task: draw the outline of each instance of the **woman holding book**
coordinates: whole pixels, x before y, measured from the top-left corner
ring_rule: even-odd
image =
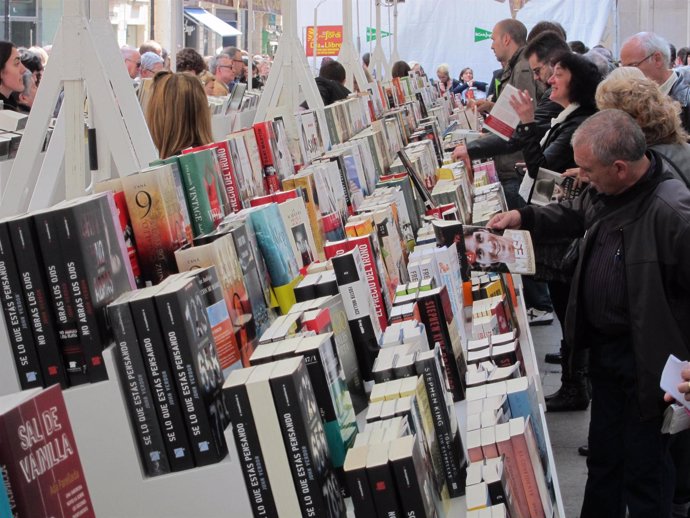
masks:
[[[161,160],[181,153],[183,149],[205,145],[213,142],[211,120],[207,97],[203,87],[197,76],[186,73],[175,73],[163,71],[154,76],[151,94],[146,111],[146,120],[154,143],[159,152]]]
[[[516,138],[521,139],[527,172],[522,185],[529,184],[534,188],[534,182],[541,167],[560,173],[575,166],[571,137],[580,124],[596,111],[594,97],[597,86],[601,80],[601,75],[595,65],[584,57],[565,51],[553,60],[553,73],[548,82],[551,87],[550,99],[565,108],[552,122],[551,127],[540,141],[537,136],[533,102],[525,90],[512,97],[511,104],[520,117],[521,124],[516,128]],[[572,272],[564,267],[564,258],[573,243],[571,238],[535,244],[535,258],[537,265],[537,279],[547,281],[554,308],[560,322],[564,325]],[[556,393],[547,398],[547,410],[554,411],[585,410],[588,406],[590,397],[585,373],[581,370],[571,373],[569,360],[571,345],[561,340],[562,387]]]
[[[480,81],[475,81],[473,75],[473,71],[471,67],[466,67],[460,72],[459,80],[455,85],[452,91],[453,94],[462,94],[464,98],[467,98],[467,93],[469,89],[474,88],[479,91],[483,92],[482,98],[486,97],[489,87],[487,83]]]
[[[4,105],[4,109],[18,111],[18,95],[25,90],[24,86],[23,75],[26,69],[22,63],[20,57],[17,47],[13,43],[6,41],[0,41],[0,99]]]

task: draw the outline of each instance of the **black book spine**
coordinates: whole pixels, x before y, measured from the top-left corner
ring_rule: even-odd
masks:
[[[205,306],[196,280],[190,280],[178,290],[158,295],[156,301],[162,331],[166,339],[166,343],[184,413],[188,434],[197,467],[221,461],[227,453],[224,431],[227,422],[222,395],[223,375],[215,351]]]
[[[275,406],[278,416],[300,506],[304,517],[337,518],[345,516],[345,508],[338,482],[332,469],[325,435],[314,393],[304,362],[302,361],[298,369],[289,375],[272,377],[270,381]]]
[[[245,384],[226,388],[225,396],[232,423],[233,432],[235,439],[252,510],[255,518],[270,517],[279,515],[273,496],[270,482],[266,471],[264,458],[256,428]]]
[[[305,285],[298,284],[294,289],[296,302],[303,302],[307,301],[312,300],[316,297],[316,292],[314,283],[310,283]]]
[[[25,300],[45,385],[49,386],[58,383],[64,388],[67,388],[67,377],[61,355],[59,341],[48,293],[46,280],[34,224],[31,218],[25,217],[9,221],[9,229]]]
[[[155,302],[152,297],[147,297],[129,301],[139,341],[139,345],[145,364],[153,401],[157,412],[162,434],[172,471],[179,471],[194,467],[194,461],[187,434],[183,412],[177,392],[173,373],[169,362],[165,343],[160,328],[156,311]]]
[[[31,388],[41,387],[43,383],[38,355],[33,343],[33,338],[22,293],[21,283],[18,275],[17,266],[13,252],[7,224],[0,224],[0,284],[2,288],[2,306],[5,322],[21,388],[23,390]]]
[[[67,272],[74,308],[76,313],[79,336],[86,359],[86,365],[88,377],[91,383],[107,380],[108,378],[102,355],[102,350],[106,344],[101,343],[99,324],[97,319],[89,285],[87,258],[83,255],[82,248],[86,244],[82,239],[82,231],[79,227],[76,220],[75,212],[82,207],[73,206],[54,213],[57,220],[55,226],[60,240]]]
[[[77,320],[65,262],[63,256],[58,235],[51,212],[45,212],[33,216],[42,255],[54,314],[56,323],[62,358],[70,386],[88,383],[86,360],[79,337]]]
[[[454,401],[460,401],[464,399],[463,381],[460,376],[460,369],[458,366],[452,346],[450,336],[445,319],[444,311],[441,303],[435,296],[418,298],[418,305],[422,321],[425,325],[428,340],[431,345],[439,344],[443,360],[443,365],[448,383],[448,388],[452,395]]]
[[[314,287],[315,289],[315,298],[324,296],[339,295],[337,281],[333,278],[330,278],[325,280],[319,280]]]
[[[111,320],[114,324],[115,344],[115,358],[121,384],[129,414],[130,420],[137,442],[141,459],[146,473],[150,476],[162,475],[171,471],[164,445],[160,427],[153,404],[150,389],[146,375],[146,367],[140,351],[132,316],[128,303],[125,301],[112,304],[108,309]]]
[[[348,470],[344,472],[345,479],[351,498],[356,518],[367,518],[376,517],[376,509],[370,487],[366,469],[365,467],[356,467],[358,468]]]
[[[378,517],[393,518],[402,518],[401,510],[399,505],[397,492],[390,463],[386,462],[375,466],[367,466],[366,470]],[[386,447],[379,444],[378,447]]]
[[[409,456],[393,460],[390,464],[395,479],[397,491],[404,517],[426,518],[430,518],[427,512],[424,493],[428,488],[420,487],[420,481],[424,481],[424,475],[418,472],[424,469],[423,464],[415,464],[415,455],[420,456],[419,449],[419,445],[416,441]]]
[[[423,377],[431,411],[445,476],[450,498],[464,494],[464,480],[461,480],[460,457],[460,451],[458,451],[456,439],[452,435],[444,393],[444,384],[437,369],[436,359],[432,357],[416,360],[417,373]]]

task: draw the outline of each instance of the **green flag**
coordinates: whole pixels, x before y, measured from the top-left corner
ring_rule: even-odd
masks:
[[[476,27],[475,26],[474,35],[474,43],[489,39],[491,38],[492,31],[487,30]]]
[[[372,27],[367,27],[366,32],[366,41],[368,42],[372,41],[376,39],[376,29]],[[392,35],[392,33],[381,30],[381,38],[384,38]]]

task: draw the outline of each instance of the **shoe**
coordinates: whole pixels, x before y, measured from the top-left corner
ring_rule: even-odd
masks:
[[[562,356],[560,352],[556,352],[558,353],[547,353],[545,356],[544,360],[546,363],[560,365],[561,363]]]
[[[581,456],[588,457],[589,453],[589,449],[588,445],[585,445],[578,447],[578,454]]]
[[[527,308],[527,314],[529,325],[550,325],[553,321],[553,313],[551,312],[539,310],[535,308]]]
[[[552,399],[559,396],[561,392],[561,388],[560,387],[557,391],[551,394],[545,395],[544,399],[547,402]]]
[[[579,411],[586,410],[589,404],[589,399],[583,386],[582,391],[576,387],[562,387],[555,396],[546,401],[547,411],[551,412],[574,411]]]

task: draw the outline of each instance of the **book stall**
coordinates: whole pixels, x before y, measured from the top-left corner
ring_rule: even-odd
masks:
[[[505,199],[492,162],[469,164],[449,161],[454,146],[476,135],[476,118],[418,75],[374,82],[344,100],[292,113],[278,107],[281,97],[293,98],[276,66],[263,95],[211,100],[216,142],[156,161],[144,142],[115,178],[96,178],[87,195],[80,193],[72,147],[66,149],[66,201],[31,199],[31,192],[3,206],[6,217],[0,221],[0,276],[7,341],[0,346],[0,361],[11,370],[10,395],[0,398],[0,511],[13,510],[20,516],[124,516],[447,517],[565,517],[544,414],[544,399],[522,296],[520,275],[534,273],[534,257],[529,232],[487,230],[489,217],[505,209]],[[69,124],[57,123],[58,140],[72,142]],[[43,178],[48,164],[31,167],[34,177]],[[280,58],[295,69],[301,57]],[[39,134],[39,123],[26,134]]]

